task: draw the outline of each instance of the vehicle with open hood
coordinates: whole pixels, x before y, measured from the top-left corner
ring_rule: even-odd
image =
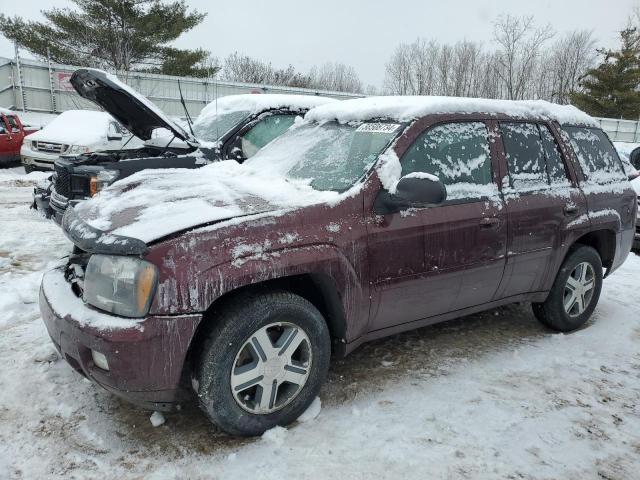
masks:
[[[144,147],[135,149],[115,149],[60,158],[55,164],[55,172],[49,185],[38,187],[34,192],[34,206],[59,222],[69,204],[92,196],[106,186],[144,169],[198,168],[208,163],[225,159],[231,159],[241,162],[250,157],[293,124],[295,117],[303,115],[311,108],[334,100],[320,96],[267,94],[263,95],[236,95],[217,99],[207,105],[193,123],[192,132],[184,129],[151,102],[112,75],[99,70],[82,69],[75,72],[69,81],[80,95],[100,106],[136,137],[145,141]]]
[[[544,103],[426,97],[374,97],[321,105],[242,165],[226,160],[192,171],[145,170],[119,182],[65,212],[62,229],[75,245],[67,264],[43,276],[40,297],[41,314],[55,346],[74,369],[92,381],[130,401],[156,409],[168,409],[194,398],[209,418],[228,432],[251,436],[294,421],[314,400],[327,374],[330,358],[344,356],[366,341],[514,302],[532,302],[535,316],[552,329],[569,332],[585,324],[595,309],[605,276],[616,270],[628,256],[634,234],[637,200],[611,142],[590,117],[575,108]]]

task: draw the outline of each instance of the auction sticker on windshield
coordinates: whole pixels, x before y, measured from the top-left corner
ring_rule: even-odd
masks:
[[[395,132],[400,126],[400,124],[388,123],[364,123],[356,129],[356,132],[377,133],[384,133],[386,134]]]

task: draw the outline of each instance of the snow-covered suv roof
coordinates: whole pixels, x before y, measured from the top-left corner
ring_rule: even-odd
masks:
[[[327,121],[336,120],[343,123],[353,121],[364,121],[376,118],[387,118],[399,121],[408,121],[431,114],[480,113],[510,116],[527,119],[543,119],[554,120],[561,124],[580,124],[598,126],[591,117],[574,106],[566,105],[559,105],[540,100],[532,101],[518,101],[432,96],[379,96],[346,100],[325,105],[315,108],[307,114],[306,119],[312,121]]]
[[[338,102],[337,100],[325,97],[308,95],[266,94],[240,94],[221,97],[205,106],[198,116],[199,119],[212,115],[234,111],[244,111],[254,114],[266,110],[274,109],[307,110],[325,104]]]

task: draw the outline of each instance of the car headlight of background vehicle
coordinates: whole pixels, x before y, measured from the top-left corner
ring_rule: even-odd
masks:
[[[80,154],[87,153],[90,151],[89,147],[80,145],[73,145],[69,148],[68,153],[71,154]]]
[[[147,314],[157,286],[157,267],[151,263],[134,257],[101,255],[92,255],[86,267],[83,297],[84,301],[98,308],[121,316],[138,318],[143,317]]]
[[[104,188],[108,186],[112,183],[118,178],[119,174],[118,170],[103,170],[94,175],[90,177],[90,196],[94,196],[96,194]]]

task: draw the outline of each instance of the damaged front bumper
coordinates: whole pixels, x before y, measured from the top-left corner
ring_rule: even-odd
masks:
[[[75,295],[65,277],[62,268],[58,268],[44,275],[40,291],[40,310],[48,332],[58,352],[75,370],[98,385],[130,402],[147,408],[159,410],[170,410],[177,404],[190,398],[185,366],[188,349],[197,326],[200,322],[202,315],[162,316],[149,316],[143,319],[129,319],[115,316],[91,308]],[[95,364],[93,351],[103,355],[108,363],[108,371]]]

